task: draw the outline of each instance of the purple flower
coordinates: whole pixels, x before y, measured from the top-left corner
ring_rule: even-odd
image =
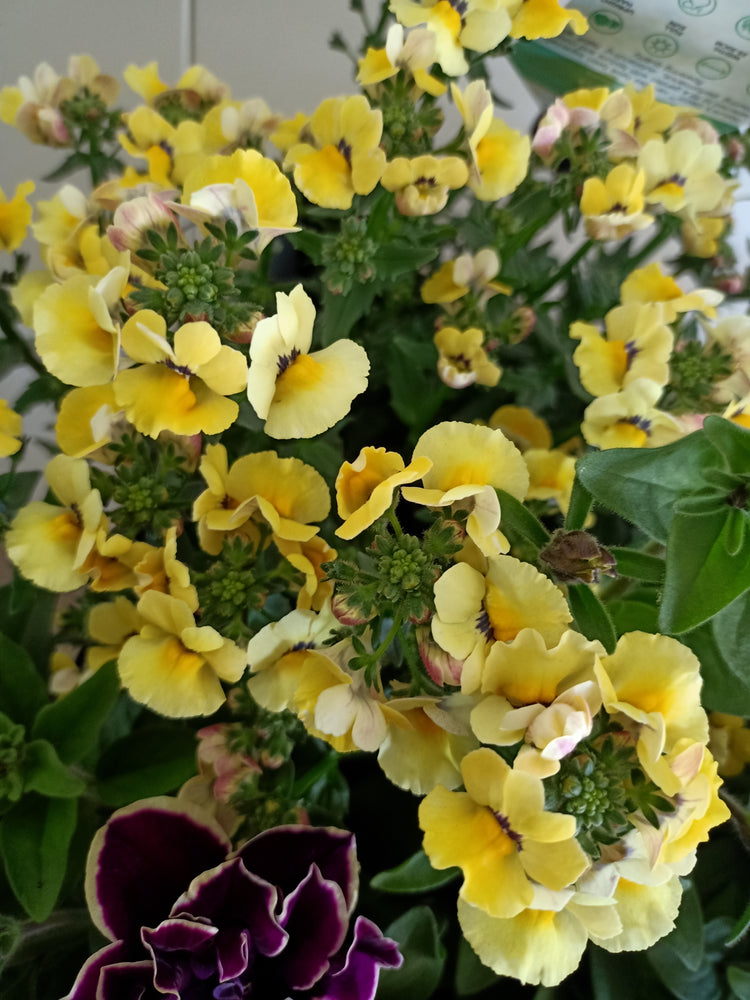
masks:
[[[367,919],[358,917],[350,934],[349,922],[358,894],[358,868],[353,834],[335,829],[291,825],[267,830],[234,853],[221,827],[199,810],[174,799],[162,797],[141,801],[116,812],[94,838],[87,862],[86,895],[94,923],[112,942],[88,959],[65,1000],[283,1000],[373,1000],[381,967],[397,968],[403,961],[395,944]]]

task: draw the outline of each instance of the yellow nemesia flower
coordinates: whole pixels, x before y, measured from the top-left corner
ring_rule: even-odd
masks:
[[[20,439],[22,428],[22,417],[12,409],[4,399],[0,399],[0,457],[8,457],[19,452],[22,443]]]
[[[544,810],[544,788],[541,780],[527,773],[510,768],[501,757],[487,747],[468,753],[460,763],[466,792],[451,792],[441,785],[436,786],[419,805],[419,824],[425,835],[423,845],[433,867],[439,869],[458,866],[465,877],[458,895],[460,899],[495,917],[513,917],[529,905],[534,899],[533,881],[553,890],[561,890],[575,881],[588,868],[589,860],[575,839],[575,817]]]
[[[593,239],[604,240],[620,239],[652,224],[654,220],[652,216],[644,212],[644,199],[643,194],[646,178],[644,172],[624,163],[614,167],[604,180],[597,177],[588,178],[584,183],[580,204],[588,235]]]
[[[639,378],[647,378],[664,387],[669,379],[669,363],[674,341],[673,333],[664,321],[663,310],[660,304],[632,302],[616,307],[608,312],[605,318],[606,333],[604,337],[597,328],[589,323],[576,322],[571,325],[570,337],[581,342],[572,356],[584,388],[594,396],[602,396],[617,392]]]
[[[304,581],[297,593],[296,608],[319,611],[327,600],[332,600],[334,589],[333,581],[327,579],[321,564],[336,560],[337,552],[322,537],[316,535],[306,541],[288,540],[275,535],[274,542],[280,553],[290,564],[303,575]]]
[[[88,463],[84,460],[57,454],[47,465],[45,475],[50,488],[63,506],[34,501],[22,508],[13,520],[5,538],[6,550],[9,558],[22,574],[38,586],[57,592],[69,592],[86,583],[86,575],[81,569],[95,542],[97,529],[107,526],[99,491],[91,488]]]
[[[588,29],[587,19],[578,10],[561,7],[558,0],[515,0],[510,5],[512,19],[511,38],[521,38],[530,40],[556,37],[562,33],[569,25],[577,35],[583,35]]]
[[[423,477],[433,464],[428,457],[418,458],[406,466],[401,456],[394,452],[368,446],[362,449],[354,463],[343,462],[335,482],[338,514],[345,521],[335,532],[337,536],[348,540],[358,535],[388,510],[393,500],[393,493],[398,487]]]
[[[700,216],[696,218],[684,220],[681,229],[681,236],[686,252],[690,255],[705,259],[715,256],[719,249],[719,239],[728,224],[724,218],[704,216]]]
[[[661,304],[664,312],[664,322],[672,323],[680,313],[692,310],[696,310],[711,318],[716,316],[716,307],[723,299],[723,294],[715,289],[706,288],[698,289],[688,293],[684,292],[672,276],[665,274],[657,261],[631,272],[620,287],[621,300],[623,304],[633,302]]]
[[[294,231],[297,220],[297,203],[290,184],[274,162],[255,150],[237,150],[230,156],[210,156],[185,176],[182,204],[203,210],[212,215],[223,215],[234,219],[240,232],[248,229],[259,230],[258,248],[259,253],[275,235]]]
[[[516,448],[500,431],[478,425],[449,421],[433,426],[420,437],[415,447],[413,460],[424,455],[432,461],[432,467],[423,477],[423,487],[405,487],[401,493],[408,501],[432,507],[447,507],[460,503],[462,509],[469,509],[467,533],[483,554],[488,555],[507,550],[510,545],[498,529],[500,521],[500,507],[495,489],[500,488],[522,501],[528,487],[528,473],[522,457]]]
[[[134,699],[160,714],[176,718],[212,714],[225,702],[225,695],[220,681],[237,682],[245,670],[245,652],[208,625],[197,627],[189,607],[183,601],[151,589],[139,601],[137,611],[145,622],[138,635],[126,640],[118,657],[118,669],[122,683]]]
[[[293,169],[295,184],[311,202],[326,208],[349,209],[355,194],[364,195],[372,191],[382,176],[386,160],[385,154],[379,145],[382,134],[382,112],[372,109],[364,95],[326,99],[320,104],[304,130],[310,138],[288,148],[284,162],[284,169]]]
[[[519,449],[522,453],[531,448],[536,449],[549,450],[552,446],[552,435],[547,423],[526,407],[520,407],[509,404],[496,409],[489,419],[488,426],[500,429]]]
[[[87,647],[85,661],[87,671],[93,672],[109,661],[117,659],[124,643],[127,639],[139,633],[145,622],[138,612],[135,604],[124,596],[117,596],[113,601],[94,605],[89,612],[86,625],[88,635],[95,644]]]
[[[677,439],[681,433],[678,423],[667,413],[656,408],[656,404],[662,393],[662,386],[646,378],[637,378],[621,391],[597,398],[586,408],[581,426],[582,434],[588,444],[604,449],[618,447],[657,447]]]
[[[66,384],[76,386],[95,386],[111,380],[115,373],[120,349],[119,328],[112,315],[122,298],[128,279],[127,268],[117,266],[98,281],[92,276],[82,275],[73,276],[62,283],[48,286],[38,299],[34,307],[33,322],[36,335],[36,349],[48,370]]]
[[[719,775],[728,777],[740,774],[750,759],[750,732],[743,718],[725,713],[713,712],[709,714],[709,750],[717,762]]]
[[[390,27],[386,37],[386,46],[382,49],[368,48],[364,57],[359,60],[357,80],[363,87],[371,87],[393,77],[402,69],[411,74],[418,88],[434,96],[441,96],[447,89],[446,85],[427,72],[427,68],[434,62],[436,39],[434,33],[426,29],[418,29],[411,31],[405,40],[403,26],[397,23]]]
[[[122,345],[127,354],[142,365],[119,372],[113,381],[116,402],[139,432],[155,438],[161,431],[168,430],[181,435],[220,433],[232,424],[239,410],[238,404],[225,397],[241,391],[246,381],[246,366],[242,353],[222,344],[216,331],[205,321],[185,323],[174,333],[174,348],[166,338],[166,323],[162,316],[150,310],[140,310],[129,318],[122,330]]]
[[[421,291],[422,300],[426,303],[439,303],[445,306],[447,312],[452,312],[450,305],[472,291],[477,297],[478,305],[483,308],[492,296],[499,293],[510,294],[512,290],[509,286],[492,280],[497,274],[500,268],[500,261],[496,252],[491,248],[485,248],[474,254],[463,254],[452,260],[445,261],[435,273],[422,284]]]
[[[275,537],[292,542],[309,542],[319,529],[308,522],[324,520],[330,510],[330,497],[327,483],[316,470],[294,457],[282,458],[272,451],[248,454],[238,459],[229,468],[226,447],[218,444],[208,446],[201,462],[200,471],[209,486],[195,501],[192,516],[198,523],[198,534],[201,547],[211,555],[219,555],[225,535],[232,537],[238,533],[257,538],[256,518],[265,521],[271,528]]]
[[[112,383],[74,388],[64,395],[60,402],[55,428],[58,446],[62,452],[75,458],[81,458],[103,449],[112,441],[120,414],[116,401]],[[100,452],[98,459],[104,461],[104,455]]]
[[[306,438],[315,436],[333,426],[348,413],[354,397],[366,389],[370,363],[363,348],[349,339],[338,340],[320,351],[309,353],[316,308],[300,284],[290,294],[276,293],[277,315],[260,320],[255,329],[250,348],[250,366],[247,377],[247,396],[256,413],[265,421],[264,432],[274,438]]]
[[[638,155],[637,167],[644,172],[645,185],[644,192],[646,201],[650,204],[663,206],[669,212],[683,212],[689,218],[708,213],[718,208],[726,194],[726,182],[718,172],[722,159],[722,150],[719,142],[705,143],[696,132],[687,129],[673,133],[667,141],[656,137],[645,144]]]
[[[552,501],[558,506],[564,515],[567,511],[570,501],[575,473],[576,458],[558,449],[549,450],[543,449],[527,449],[523,454],[529,473],[530,480],[527,495],[528,499]]]
[[[441,328],[435,335],[433,339],[439,354],[437,368],[440,379],[451,388],[460,389],[475,383],[491,387],[497,385],[503,370],[491,361],[482,347],[484,336],[483,330],[474,327],[462,330],[447,325]]]
[[[31,221],[32,213],[32,208],[26,199],[35,189],[34,181],[25,181],[18,185],[12,199],[8,201],[0,187],[0,250],[11,252],[17,249],[25,239],[27,229]]]
[[[478,199],[485,201],[494,201],[509,194],[519,186],[527,174],[531,148],[530,139],[505,124],[501,119],[493,117],[493,106],[490,92],[483,81],[477,80],[469,84],[462,93],[455,84],[451,84],[451,93],[463,120],[468,137],[468,145],[472,160],[469,181],[469,185]]]
[[[438,157],[424,155],[412,158],[398,157],[387,164],[381,179],[382,186],[396,195],[396,204],[400,212],[407,216],[423,216],[435,214],[446,206],[450,191],[463,187],[468,179],[468,169],[464,161],[457,157]]]
[[[565,598],[557,587],[530,564],[521,562],[510,556],[496,556],[488,558],[487,569],[484,574],[465,563],[458,563],[448,569],[434,584],[436,614],[432,620],[432,632],[437,643],[454,658],[463,662],[461,684],[464,694],[471,694],[480,687],[488,656],[497,643],[513,643],[522,632],[525,637],[518,641],[522,645],[539,646],[539,639],[524,634],[530,629],[538,634],[546,647],[554,646],[561,638],[571,617]]]
[[[400,23],[407,27],[424,24],[435,36],[435,59],[448,76],[460,76],[468,72],[469,67],[463,49],[467,48],[478,52],[487,52],[493,49],[509,34],[511,23],[506,3],[502,0],[426,0],[391,0],[390,8]]]

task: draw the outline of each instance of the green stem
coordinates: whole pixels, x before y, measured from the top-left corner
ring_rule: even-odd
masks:
[[[47,920],[40,924],[29,922],[22,924],[20,937],[5,962],[6,968],[23,964],[37,959],[48,954],[53,947],[87,936],[91,929],[91,920],[86,909],[62,909],[50,916]]]
[[[397,518],[395,512],[395,508],[393,504],[389,509],[388,514],[390,523],[393,528],[395,535],[399,538],[403,538],[403,531]]]
[[[586,255],[595,244],[594,240],[589,239],[577,249],[558,271],[557,271],[541,286],[535,289],[530,293],[529,297],[533,299],[540,297],[560,281],[567,277],[571,274],[575,267]]]
[[[17,330],[11,314],[5,301],[0,298],[0,328],[8,341],[15,345],[21,352],[25,361],[38,375],[43,376],[48,374],[46,369]]]
[[[675,234],[675,228],[671,219],[663,221],[657,234],[637,253],[629,259],[628,266],[631,273],[645,260],[651,256],[659,247]]]
[[[301,798],[316,784],[319,779],[328,775],[336,767],[338,759],[338,755],[334,753],[326,757],[305,774],[296,781],[292,789],[292,798],[297,799]]]

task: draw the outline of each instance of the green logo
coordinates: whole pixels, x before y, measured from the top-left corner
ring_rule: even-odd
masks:
[[[645,38],[643,44],[644,49],[650,56],[660,59],[667,58],[673,55],[677,52],[679,47],[677,42],[672,36],[663,34],[654,34]]]
[[[717,4],[717,0],[678,0],[680,9],[687,15],[699,17],[711,14],[716,8]]]
[[[598,10],[589,15],[588,21],[591,27],[598,32],[606,34],[614,34],[620,32],[623,27],[623,22],[622,18],[618,13],[604,10]]]
[[[705,79],[710,80],[718,80],[726,78],[732,72],[732,64],[727,60],[717,56],[711,56],[700,59],[696,65],[696,69],[699,75]]]
[[[735,28],[736,34],[744,40],[750,40],[750,16],[746,16],[737,21]]]

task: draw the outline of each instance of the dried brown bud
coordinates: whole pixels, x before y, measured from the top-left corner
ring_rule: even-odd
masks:
[[[568,531],[561,529],[554,533],[548,545],[540,551],[540,557],[553,571],[555,575],[562,583],[597,583],[601,575],[617,577],[615,557],[590,534],[582,530]]]

